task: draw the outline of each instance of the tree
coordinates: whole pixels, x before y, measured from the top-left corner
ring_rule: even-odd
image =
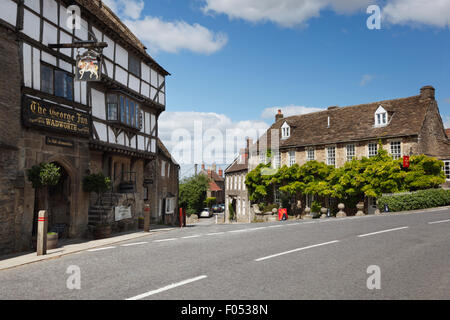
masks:
[[[83,180],[83,190],[86,192],[95,192],[97,195],[97,202],[99,201],[100,197],[100,195],[104,193],[110,189],[111,187],[111,181],[109,177],[105,177],[103,173],[99,173],[97,174],[91,174],[86,176]]]
[[[197,214],[203,207],[209,185],[209,178],[205,175],[200,174],[187,178],[183,179],[180,184],[179,193],[179,205],[185,209],[188,216],[192,214]]]

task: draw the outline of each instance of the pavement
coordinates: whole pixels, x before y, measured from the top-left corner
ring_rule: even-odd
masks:
[[[48,260],[0,271],[0,299],[93,299],[141,300],[152,299],[203,300],[215,299],[219,300],[250,299],[254,300],[337,299],[450,299],[450,207],[402,214],[263,223],[231,225],[221,224],[203,224],[147,235],[62,256],[58,259]],[[378,269],[380,289],[369,289],[368,284],[374,271]],[[74,288],[69,286],[74,266],[79,272],[80,288]]]

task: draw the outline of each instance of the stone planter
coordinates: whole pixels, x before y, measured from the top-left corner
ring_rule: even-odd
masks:
[[[364,207],[364,202],[359,202],[356,206],[356,207],[358,210],[356,214],[356,216],[363,216],[365,215],[363,211]]]
[[[58,234],[56,233],[49,233],[51,234],[47,234],[47,249],[49,250],[57,248],[58,244]]]
[[[306,207],[304,211],[305,211],[305,214],[303,218],[306,219],[311,219],[314,217],[311,214],[311,208],[307,207]]]
[[[343,210],[345,209],[345,205],[343,203],[339,203],[338,206],[339,211],[336,215],[337,218],[341,217],[345,217],[347,216],[345,212]]]
[[[321,215],[320,218],[323,219],[327,218],[327,210],[328,212],[327,208],[323,207],[322,207],[320,211],[321,211]]]

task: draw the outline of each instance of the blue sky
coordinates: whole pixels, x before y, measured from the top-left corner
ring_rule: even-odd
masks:
[[[272,123],[275,109],[280,108],[286,113],[308,112],[334,105],[342,106],[415,95],[423,85],[434,85],[443,121],[450,127],[450,1],[396,0],[375,1],[357,0],[262,0],[258,1],[246,0],[160,0],[156,1],[126,0],[106,0],[147,46],[151,55],[172,74],[167,81],[167,111],[160,121],[160,136],[171,149],[170,132],[180,124],[190,130],[192,118],[199,119],[206,115],[205,125],[214,125],[214,112],[224,126],[239,127],[255,126],[261,128]],[[377,3],[384,12],[380,30],[368,30],[366,21],[370,15],[366,13],[367,5]]]

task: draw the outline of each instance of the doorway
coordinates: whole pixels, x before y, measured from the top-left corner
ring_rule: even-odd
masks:
[[[57,163],[53,163],[60,168],[61,177],[57,185],[48,188],[48,202],[49,206],[48,223],[48,228],[49,232],[54,232],[58,233],[59,238],[67,238],[69,230],[70,222],[71,194],[72,193],[71,186],[71,180],[69,175],[63,166],[62,166]]]

